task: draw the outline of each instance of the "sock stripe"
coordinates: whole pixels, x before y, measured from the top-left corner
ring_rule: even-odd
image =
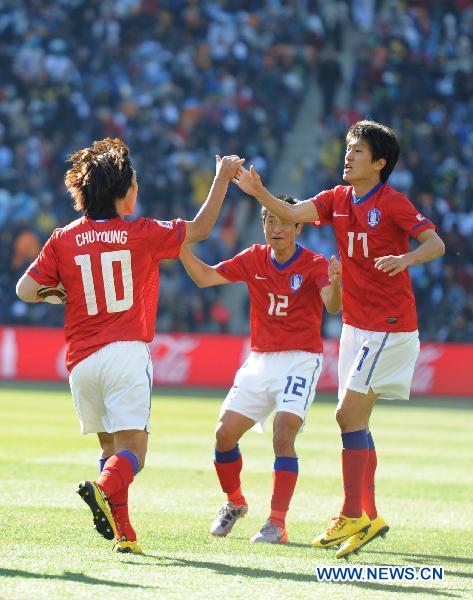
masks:
[[[228,463],[238,461],[241,457],[241,455],[238,443],[234,448],[228,451],[221,452],[215,449],[215,463]]]
[[[287,471],[298,474],[298,457],[276,457],[274,464],[274,471]]]
[[[102,473],[103,469],[105,465],[105,464],[110,457],[99,458],[99,474]]]
[[[135,454],[129,450],[125,450],[120,452],[116,453],[116,456],[121,456],[129,460],[132,465],[133,470],[133,474],[136,475],[138,471],[138,460]]]
[[[367,434],[368,444],[368,448],[371,450],[375,449],[375,446],[374,441],[372,435],[370,431],[368,431]]]
[[[343,447],[345,449],[353,450],[368,449],[368,440],[367,433],[366,429],[341,434]]]

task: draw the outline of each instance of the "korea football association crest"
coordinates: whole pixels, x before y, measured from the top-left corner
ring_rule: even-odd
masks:
[[[303,280],[303,276],[299,274],[292,274],[290,278],[290,285],[291,289],[295,292],[296,291],[301,287]]]
[[[380,222],[381,214],[380,210],[377,208],[374,208],[370,209],[367,216],[368,218],[368,224],[371,228],[375,228],[379,223]]]

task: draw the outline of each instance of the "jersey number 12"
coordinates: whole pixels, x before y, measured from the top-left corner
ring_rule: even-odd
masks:
[[[283,316],[287,316],[287,311],[285,310],[288,306],[288,295],[276,295],[272,293],[268,292],[268,294],[270,301],[268,312],[269,315]]]
[[[131,267],[131,254],[130,250],[119,250],[117,251],[104,252],[100,254],[101,262],[101,271],[104,288],[107,313],[122,312],[128,310],[133,304],[133,283]],[[88,316],[98,315],[98,308],[91,263],[91,259],[89,254],[74,256],[75,263],[80,267]],[[117,299],[113,269],[113,262],[117,262],[120,264],[124,293],[124,298]]]

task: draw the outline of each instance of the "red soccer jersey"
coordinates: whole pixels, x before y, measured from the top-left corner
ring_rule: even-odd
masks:
[[[355,198],[352,186],[338,186],[333,189],[321,192],[312,200],[319,214],[320,224],[331,223],[334,229],[342,266],[342,280],[343,322],[359,328],[371,331],[402,332],[416,331],[417,327],[417,316],[410,276],[407,269],[393,277],[375,268],[373,259],[388,255],[399,255],[409,252],[409,236],[416,237],[425,230],[436,228],[431,222],[419,213],[405,195],[395,190],[387,184],[380,183],[361,199]]]
[[[319,291],[328,284],[328,263],[325,257],[298,246],[294,255],[283,265],[275,260],[271,247],[267,245],[253,245],[231,259],[217,264],[217,272],[232,282],[242,281],[247,283],[250,297],[250,316],[251,350],[258,352],[268,352],[298,350],[317,353],[322,352],[321,325],[323,307]]]
[[[55,286],[61,281],[67,292],[67,300],[65,316],[65,336],[67,344],[66,366],[70,371],[77,363],[107,344],[116,341],[151,341],[154,337],[159,288],[159,259],[177,259],[185,234],[185,223],[181,220],[164,222],[143,218],[128,222],[119,217],[104,221],[95,221],[87,217],[83,217],[66,226],[55,230],[27,272],[38,284]]]

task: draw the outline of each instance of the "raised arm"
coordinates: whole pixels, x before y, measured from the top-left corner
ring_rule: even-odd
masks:
[[[420,233],[417,239],[421,244],[414,250],[405,254],[397,256],[391,255],[375,258],[375,268],[389,274],[389,276],[394,276],[406,269],[407,267],[428,262],[445,254],[445,245],[443,241],[433,229],[429,229]]]
[[[332,314],[338,314],[342,308],[341,281],[341,264],[333,255],[330,259],[328,272],[330,284],[331,285],[323,287],[320,293],[323,302],[328,312]]]
[[[319,220],[318,212],[311,200],[307,200],[291,205],[277,198],[268,191],[264,186],[259,175],[252,164],[249,170],[240,167],[238,175],[232,179],[240,188],[244,192],[253,196],[274,215],[283,220],[294,223],[301,223],[317,221]]]
[[[187,245],[181,246],[180,259],[187,273],[197,286],[201,288],[226,284],[231,282],[219,274],[213,266],[210,266],[195,256]]]
[[[228,188],[228,184],[237,173],[241,166],[244,160],[234,155],[221,157],[216,155],[216,174],[206,200],[193,220],[194,221],[186,221],[186,234],[185,243],[191,243],[207,239],[217,219]]]

